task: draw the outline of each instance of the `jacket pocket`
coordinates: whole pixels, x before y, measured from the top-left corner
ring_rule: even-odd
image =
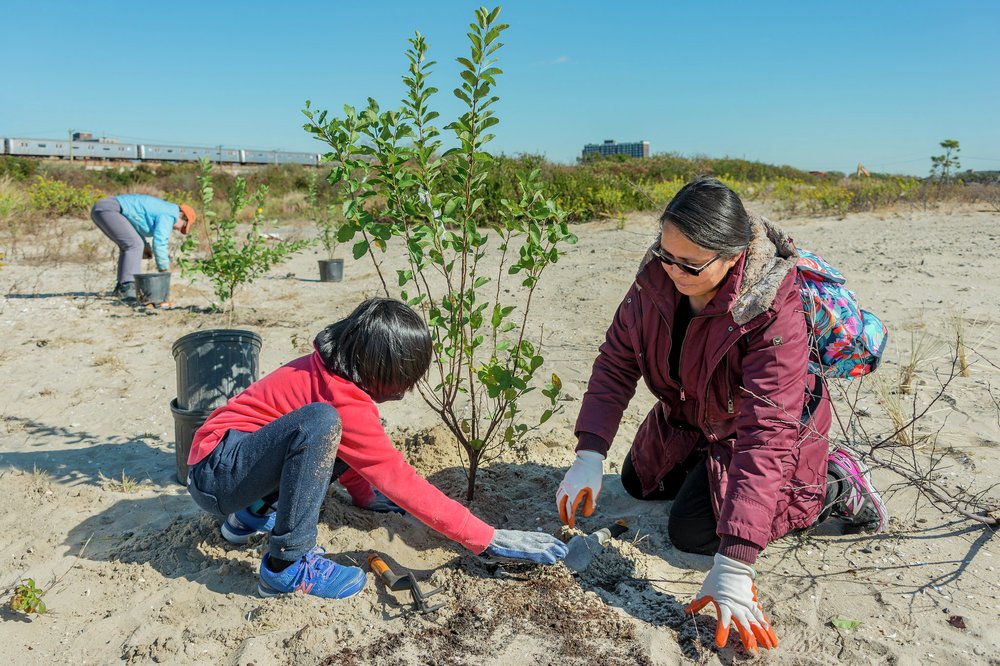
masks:
[[[633,444],[631,454],[633,463],[644,493],[651,492],[669,471],[686,459],[702,440],[702,433],[694,429],[688,429],[668,421],[667,411],[663,403],[656,403],[637,432]]]
[[[725,436],[732,433],[739,406],[739,382],[731,370],[730,360],[727,354],[722,360],[710,378],[706,394],[707,403],[705,407],[706,421],[719,436]]]

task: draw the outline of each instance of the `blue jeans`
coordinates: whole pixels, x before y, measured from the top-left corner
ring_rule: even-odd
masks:
[[[187,487],[194,500],[203,510],[221,517],[247,507],[262,498],[280,498],[276,505],[275,526],[270,536],[269,551],[272,557],[295,561],[316,545],[319,514],[334,472],[342,430],[341,420],[335,408],[327,403],[311,403],[283,416],[251,433],[230,429],[212,452],[190,469]]]

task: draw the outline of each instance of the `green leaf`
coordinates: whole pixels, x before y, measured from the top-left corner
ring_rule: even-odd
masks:
[[[852,630],[857,628],[862,625],[862,621],[858,620],[843,618],[835,615],[830,621],[831,625],[836,628],[846,630]]]
[[[364,240],[360,240],[353,246],[352,251],[353,258],[357,260],[364,256],[369,250],[369,245],[368,241]]]

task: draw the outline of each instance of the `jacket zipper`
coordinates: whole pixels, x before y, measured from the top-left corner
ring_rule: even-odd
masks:
[[[692,315],[682,341],[678,358],[678,366],[680,365],[681,361],[684,357],[683,351],[691,326],[695,319],[703,316],[701,315]],[[681,380],[680,367],[677,367],[677,371],[680,399],[681,402],[686,401],[686,392]],[[668,367],[668,377],[670,375]],[[715,315],[707,315],[710,316],[717,316]]]
[[[724,380],[726,384],[727,392],[727,410],[730,414],[734,413],[734,400],[730,378],[730,373],[728,355],[728,350],[727,354],[724,358]]]
[[[695,319],[700,318],[707,318],[721,316],[717,314],[703,315],[698,314],[692,316],[689,322],[688,327],[682,340],[679,356],[679,361],[684,358],[683,350],[689,333],[691,324],[693,324]],[[680,401],[686,401],[686,392],[684,387],[680,380],[680,367],[678,367],[678,381],[680,396]],[[669,375],[669,367],[668,369],[668,377]]]

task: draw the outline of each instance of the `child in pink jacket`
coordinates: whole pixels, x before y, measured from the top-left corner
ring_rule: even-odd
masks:
[[[339,476],[356,504],[377,511],[406,511],[436,531],[474,551],[550,564],[565,556],[567,546],[549,534],[494,529],[418,475],[393,445],[382,428],[376,404],[401,398],[427,373],[432,353],[430,334],[419,315],[403,303],[389,299],[370,299],[362,303],[346,318],[325,328],[315,339],[315,351],[272,372],[213,412],[195,435],[189,458],[188,490],[197,504],[208,512],[224,517],[222,536],[232,543],[246,543],[253,534],[269,533],[269,549],[261,561],[258,591],[263,597],[298,591],[325,598],[346,598],[359,593],[366,577],[361,568],[336,564],[316,544],[318,516],[330,483]]]

